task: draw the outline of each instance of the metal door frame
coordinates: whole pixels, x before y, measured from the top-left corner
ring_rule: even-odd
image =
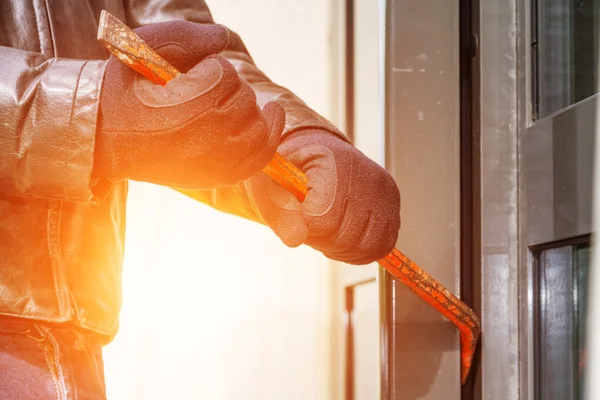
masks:
[[[460,149],[460,90],[459,1],[441,2],[434,0],[387,0],[385,12],[385,88],[384,127],[386,139],[385,165],[398,181],[402,195],[403,219],[398,246],[455,294],[460,292],[461,174]],[[390,400],[432,399],[459,399],[461,395],[459,344],[456,328],[405,287],[395,282],[382,270],[380,275],[382,366],[381,399]]]
[[[481,125],[480,146],[481,239],[481,313],[483,334],[481,367],[478,378],[482,398],[535,400],[534,325],[534,274],[532,246],[591,233],[591,201],[596,95],[538,121],[532,122],[531,6],[529,0],[498,0],[480,3],[480,44],[479,48]]]
[[[477,377],[478,397],[495,400],[519,399],[519,279],[518,218],[518,191],[517,136],[519,128],[518,97],[519,83],[517,47],[517,11],[515,0],[480,1],[479,8],[479,21],[478,52],[476,61],[480,77],[479,84],[480,134],[479,138],[478,175],[474,178],[478,185],[480,213],[480,235],[475,246],[480,253],[479,257],[481,276],[481,303],[479,311],[482,324],[481,359]]]

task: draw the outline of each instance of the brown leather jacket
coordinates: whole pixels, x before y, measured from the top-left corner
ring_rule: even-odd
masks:
[[[112,183],[91,179],[96,128],[105,62],[108,54],[96,40],[97,26],[101,10],[105,9],[134,28],[145,24],[179,19],[212,24],[210,12],[203,0],[2,0],[0,4],[0,315],[54,322],[73,322],[81,327],[104,335],[109,341],[117,331],[121,297],[121,271],[124,241],[126,182]],[[286,133],[305,128],[321,128],[340,135],[334,127],[287,90],[274,84],[256,68],[242,44],[238,44],[223,53],[256,91],[260,104],[274,99],[285,107],[287,114]],[[183,191],[187,195],[223,211],[257,220],[240,185],[211,191]]]

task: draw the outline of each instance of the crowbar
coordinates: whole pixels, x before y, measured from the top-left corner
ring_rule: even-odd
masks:
[[[460,332],[461,352],[461,383],[465,383],[472,365],[473,358],[480,332],[480,323],[476,315],[469,307],[397,249],[393,249],[390,254],[378,261],[380,265],[396,279],[403,283],[456,326]],[[146,44],[137,34],[111,14],[103,9],[100,19],[97,38],[115,57],[154,83],[163,85],[181,73],[171,65]],[[277,152],[272,160],[262,171],[293,194],[299,201],[303,201],[308,191],[305,174]]]

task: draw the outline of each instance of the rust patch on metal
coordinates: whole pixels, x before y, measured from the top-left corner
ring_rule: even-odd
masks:
[[[179,71],[161,57],[135,33],[123,23],[104,9],[101,13],[98,31],[97,38],[115,57],[151,81],[156,84],[164,85],[170,80],[179,75]]]
[[[478,318],[471,309],[442,285],[397,249],[393,249],[391,253],[378,262],[393,276],[402,282],[420,297],[454,324],[460,330],[461,350],[461,382],[465,383],[472,365],[473,357],[480,334],[480,324]]]

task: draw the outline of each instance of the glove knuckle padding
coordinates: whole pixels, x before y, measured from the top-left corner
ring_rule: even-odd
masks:
[[[213,58],[204,60],[187,73],[180,75],[164,86],[154,84],[139,74],[134,78],[134,86],[133,90],[136,98],[145,106],[153,108],[159,108],[170,107],[180,105],[205,95],[216,87],[222,81],[223,71],[219,61]],[[210,105],[210,102],[202,102],[205,108]],[[203,112],[199,109],[199,113]]]
[[[347,171],[338,170],[335,152],[328,146],[303,137],[288,141],[280,150],[287,158],[305,173],[308,185],[308,193],[302,205],[302,212],[311,237],[328,237],[335,234],[343,219],[343,199],[346,193],[344,186],[347,179]]]
[[[350,201],[346,197],[346,205],[343,210],[342,222],[334,233],[328,237],[322,237],[307,241],[308,244],[329,254],[345,254],[349,252],[357,251],[357,246],[359,246],[367,230],[371,218],[371,214],[368,209],[356,209],[357,203]]]

